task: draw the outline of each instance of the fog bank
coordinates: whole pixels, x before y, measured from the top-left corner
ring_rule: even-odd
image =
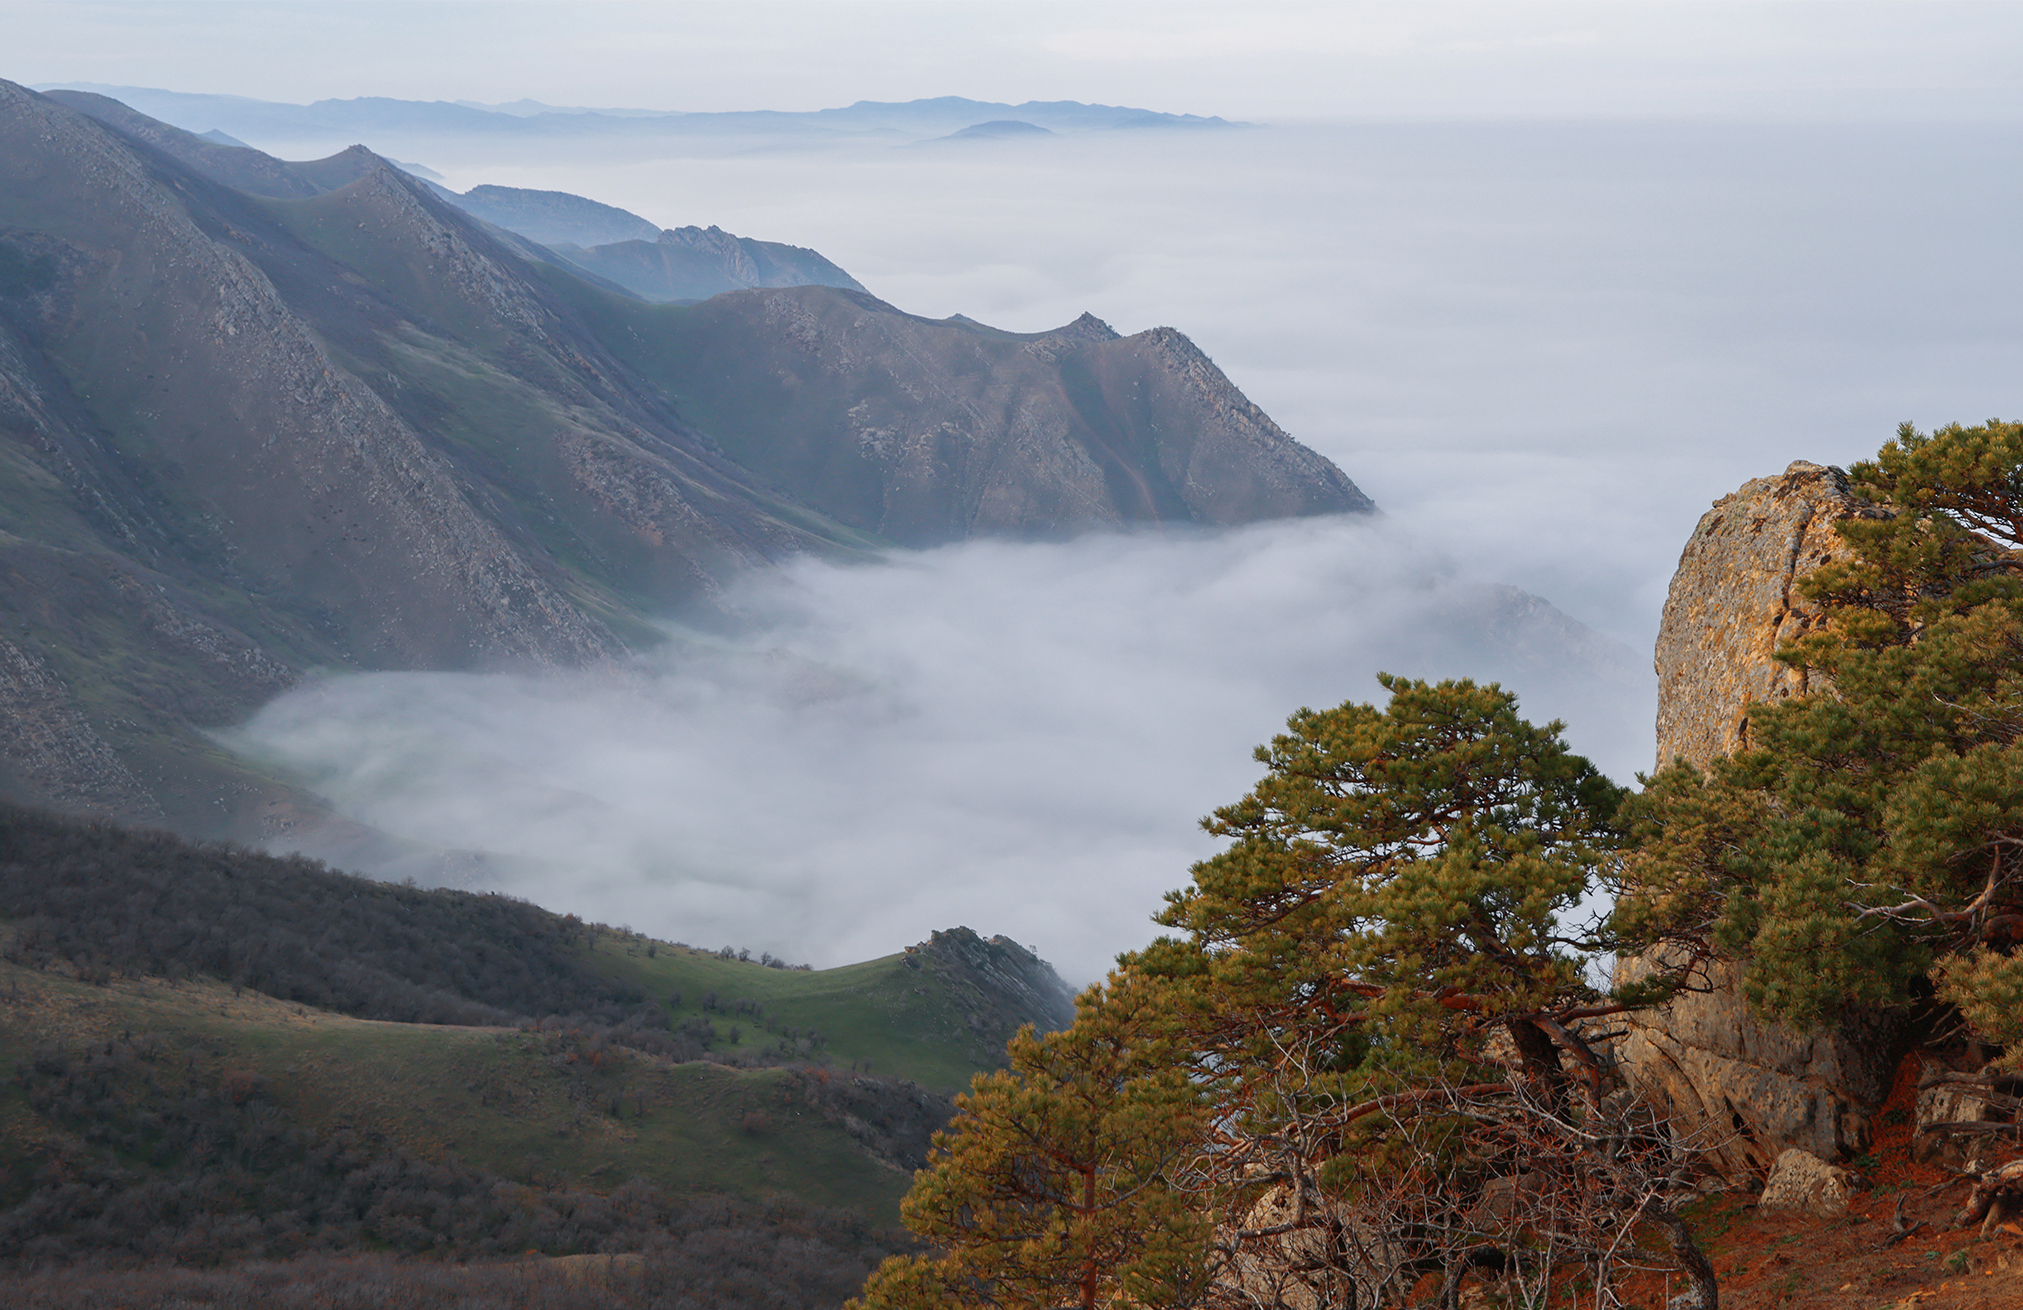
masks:
[[[1269,524],[1227,533],[1155,532],[1051,544],[975,543],[849,568],[810,560],[746,578],[731,598],[740,620],[712,631],[673,627],[668,645],[624,671],[567,677],[383,674],[331,678],[278,699],[230,743],[289,768],[348,816],[425,847],[486,851],[483,862],[454,864],[454,878],[698,946],[739,945],[822,966],[880,955],[957,923],[1031,944],[1075,980],[1097,977],[1116,952],[1148,941],[1161,892],[1184,884],[1189,864],[1214,848],[1195,820],[1243,794],[1259,771],[1250,754],[1295,708],[1383,698],[1375,672],[1504,680],[1534,720],[1565,717],[1573,743],[1620,778],[1649,765],[1652,689],[1646,661],[1522,594],[1493,587],[1381,520],[1329,519]],[[420,858],[404,870],[432,881],[446,866]]]

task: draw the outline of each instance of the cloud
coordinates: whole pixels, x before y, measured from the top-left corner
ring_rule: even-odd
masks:
[[[1532,600],[1483,583],[1383,521],[1328,518],[1225,531],[1100,535],[1058,544],[973,543],[850,568],[811,560],[746,578],[734,593],[735,624],[671,629],[669,645],[622,672],[560,677],[386,674],[333,678],[279,698],[232,738],[233,745],[288,768],[352,817],[421,847],[486,851],[477,881],[552,906],[708,947],[731,943],[825,966],[875,956],[959,923],[1031,944],[1076,979],[1097,977],[1114,954],[1148,941],[1161,895],[1214,847],[1194,822],[1256,781],[1250,754],[1295,708],[1383,698],[1375,672],[1506,680],[1535,721],[1564,716],[1574,743],[1623,776],[1649,758],[1653,687],[1637,658]]]

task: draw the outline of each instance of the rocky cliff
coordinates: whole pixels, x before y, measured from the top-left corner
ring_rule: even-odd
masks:
[[[1183,334],[1165,327],[1123,337],[1091,314],[1047,333],[1017,335],[965,319],[927,320],[846,288],[805,286],[732,292],[693,306],[584,306],[631,369],[678,397],[683,417],[719,442],[727,456],[836,521],[901,545],[926,546],[986,535],[1051,536],[1091,526],[1172,522],[1223,525],[1302,515],[1370,512],[1375,506],[1338,468],[1285,433]]]
[[[1670,588],[1655,652],[1659,679],[1658,764],[1681,758],[1698,767],[1748,745],[1750,706],[1806,692],[1805,675],[1773,660],[1778,646],[1799,636],[1818,616],[1796,590],[1799,579],[1844,550],[1834,526],[1848,517],[1878,512],[1851,496],[1841,470],[1799,461],[1779,476],[1754,480],[1712,505],[1689,538]],[[1753,1017],[1741,993],[1739,968],[1724,961],[1710,968],[1707,991],[1690,993],[1628,1025],[1618,1054],[1632,1080],[1671,1115],[1680,1132],[1698,1144],[1716,1171],[1731,1179],[1761,1178],[1784,1149],[1799,1148],[1828,1161],[1852,1159],[1868,1148],[1869,1121],[1887,1094],[1901,1035],[1898,1018],[1880,1013],[1819,1033],[1804,1033]]]
[[[1654,661],[1659,678],[1658,765],[1682,758],[1699,768],[1748,744],[1748,706],[1805,693],[1806,674],[1775,661],[1776,648],[1801,636],[1817,615],[1797,592],[1798,579],[1843,551],[1836,524],[1869,511],[1849,494],[1846,477],[1839,469],[1798,461],[1779,476],[1754,480],[1719,501],[1702,517],[1684,548],[1665,605]]]

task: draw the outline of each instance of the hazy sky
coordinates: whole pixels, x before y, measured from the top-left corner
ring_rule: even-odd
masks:
[[[2023,8],[2006,0],[1746,0],[1405,0],[786,0],[498,3],[493,0],[268,0],[245,2],[10,0],[0,4],[6,77],[26,83],[78,80],[233,93],[287,101],[366,95],[688,109],[812,109],[855,101],[957,94],[986,100],[1070,99],[1250,118],[1383,114],[1628,113],[1969,116],[2023,110],[2016,74]]]

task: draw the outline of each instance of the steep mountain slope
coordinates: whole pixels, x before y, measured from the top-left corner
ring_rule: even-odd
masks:
[[[718,458],[659,405],[615,379],[611,360],[565,321],[522,260],[361,150],[322,171],[358,175],[339,191],[268,203],[220,187],[47,101],[0,86],[0,236],[15,272],[0,303],[0,421],[9,440],[3,549],[23,558],[0,582],[11,615],[8,697],[43,727],[5,751],[19,794],[201,829],[229,818],[230,767],[190,770],[221,754],[175,726],[225,723],[312,665],[461,667],[502,661],[575,664],[619,653],[633,612],[710,589],[717,570],[837,539]]]
[[[965,320],[922,320],[866,295],[804,287],[727,294],[691,307],[650,308],[578,295],[579,309],[631,368],[678,398],[684,416],[711,433],[730,457],[837,521],[905,545],[930,545],[980,535],[1048,535],[1096,524],[1167,522],[1231,524],[1278,517],[1368,511],[1375,507],[1332,463],[1295,442],[1253,404],[1184,335],[1165,327],[1123,338],[1091,315],[1047,334],[1013,334]]]
[[[0,705],[18,729],[0,741],[0,783],[9,794],[203,832],[254,835],[276,797],[301,802],[205,737],[313,669],[594,665],[659,638],[645,618],[712,597],[728,573],[809,550],[841,554],[997,532],[1048,533],[1144,519],[1212,522],[1369,508],[1339,470],[1286,438],[1174,332],[1115,342],[1087,324],[1037,339],[915,318],[846,288],[745,292],[688,309],[649,306],[453,206],[360,146],[305,164],[205,141],[98,98],[71,96],[88,114],[0,82],[0,556]],[[763,278],[765,252],[706,231],[690,245]]]

